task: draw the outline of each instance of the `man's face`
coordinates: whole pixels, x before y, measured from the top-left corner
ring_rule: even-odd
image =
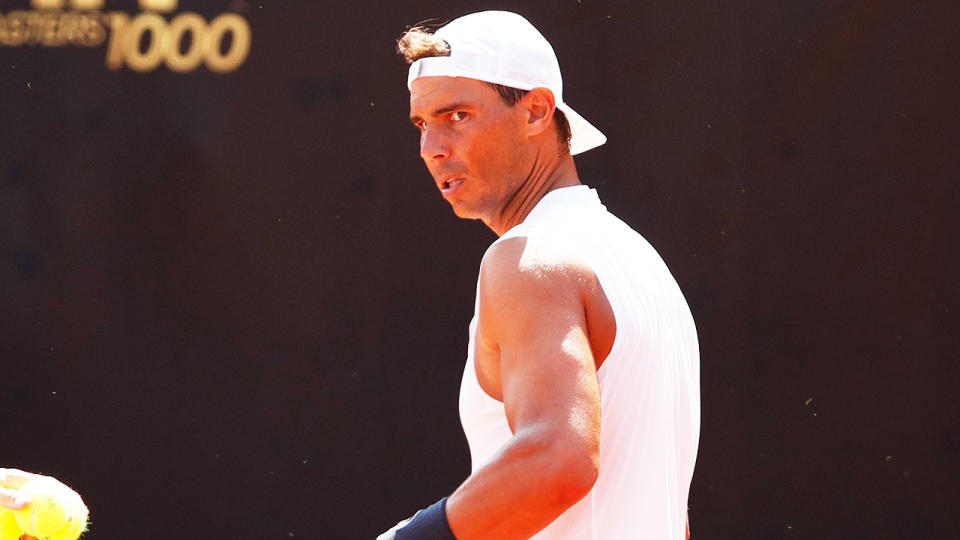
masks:
[[[504,103],[496,90],[484,82],[466,78],[438,77],[421,77],[411,84],[410,119],[420,130],[420,154],[442,193],[459,217],[485,220],[488,225],[495,220],[529,173],[529,145],[524,134],[524,108],[518,105],[511,107]]]

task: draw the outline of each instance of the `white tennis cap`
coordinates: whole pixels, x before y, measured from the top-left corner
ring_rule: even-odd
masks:
[[[555,53],[547,40],[533,25],[520,15],[504,11],[485,11],[464,16],[454,20],[436,31],[435,35],[447,42],[450,47],[450,56],[420,58],[410,65],[408,77],[408,90],[413,81],[420,77],[431,76],[466,77],[525,90],[541,87],[548,88],[553,92],[557,107],[565,114],[571,129],[571,154],[575,155],[604,144],[607,138],[563,101],[561,72]]]

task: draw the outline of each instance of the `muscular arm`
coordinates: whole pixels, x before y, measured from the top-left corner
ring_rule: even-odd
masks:
[[[557,256],[550,246],[531,246],[526,239],[514,238],[500,243],[486,256],[481,273],[477,360],[484,390],[503,401],[513,437],[489,463],[469,478],[447,500],[447,514],[450,525],[459,540],[527,538],[544,527],[590,491],[597,475],[600,424],[599,389],[587,328],[584,295],[584,269]]]

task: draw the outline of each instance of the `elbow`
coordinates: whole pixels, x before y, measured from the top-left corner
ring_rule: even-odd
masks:
[[[597,480],[599,471],[596,460],[590,459],[580,459],[575,463],[571,463],[563,476],[563,480],[559,490],[565,502],[572,505],[587,495],[592,489]]]
[[[597,480],[599,472],[598,459],[598,453],[590,449],[564,451],[555,457],[555,492],[558,496],[563,506],[571,506],[588,494],[592,489]]]
[[[516,457],[525,456],[524,470],[530,474],[533,481],[530,486],[539,498],[541,503],[550,508],[557,515],[583,498],[592,490],[598,478],[599,472],[599,437],[588,434],[565,431],[546,431],[538,433],[530,432],[517,436],[514,440],[513,451],[517,452]]]

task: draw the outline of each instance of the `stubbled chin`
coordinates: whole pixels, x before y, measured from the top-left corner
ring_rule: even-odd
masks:
[[[463,219],[481,219],[481,217],[475,209],[469,207],[464,201],[457,199],[452,200],[448,200],[456,216]]]

